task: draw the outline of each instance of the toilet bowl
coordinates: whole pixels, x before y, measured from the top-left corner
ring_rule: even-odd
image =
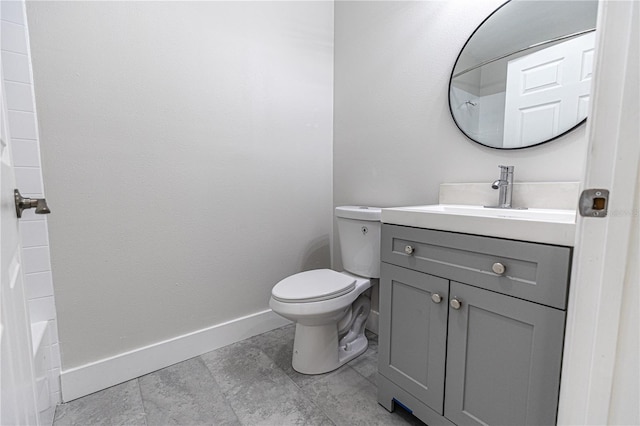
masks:
[[[380,209],[348,206],[336,208],[343,262],[346,271],[338,272],[328,269],[320,269],[302,272],[285,278],[273,287],[270,302],[270,306],[274,312],[296,323],[296,328],[292,358],[292,366],[296,371],[306,374],[322,374],[338,368],[366,351],[368,344],[364,331],[370,308],[370,300],[366,292],[372,285],[372,279],[379,278]]]
[[[292,364],[296,371],[307,374],[321,374],[335,369],[366,351],[368,345],[364,333],[364,326],[369,313],[370,305],[369,298],[362,293],[371,286],[370,280],[346,273],[340,273],[327,269],[320,269],[300,273],[289,277],[277,284],[272,291],[270,306],[274,312],[296,323]],[[316,286],[321,282],[327,286],[320,289]],[[293,287],[297,284],[298,289],[302,291],[296,293]],[[338,289],[333,292],[327,291],[328,286],[329,290]]]

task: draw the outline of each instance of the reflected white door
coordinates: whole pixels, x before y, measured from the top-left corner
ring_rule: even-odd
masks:
[[[34,425],[38,424],[30,324],[24,291],[24,283],[21,258],[21,249],[18,225],[14,204],[15,177],[12,161],[3,78],[0,70],[0,99],[1,103],[0,130],[0,259],[1,266],[0,275],[0,425]]]
[[[568,130],[588,115],[595,37],[595,31],[508,62],[505,102],[504,148],[516,148],[552,138]]]

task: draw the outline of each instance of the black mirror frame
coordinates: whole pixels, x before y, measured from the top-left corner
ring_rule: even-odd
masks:
[[[451,96],[451,87],[455,69],[462,53],[467,45],[476,33],[485,23],[488,20],[501,9],[513,0],[508,0],[497,8],[480,23],[468,38],[458,54],[453,66],[449,80],[448,91],[448,100],[450,115],[457,128],[461,131],[463,135],[473,142],[492,149],[509,151],[525,149],[535,147],[552,141],[562,137],[584,124],[587,120],[588,116],[571,128],[547,140],[535,144],[519,147],[507,148],[491,146],[474,139],[463,130],[457,122],[453,112]]]

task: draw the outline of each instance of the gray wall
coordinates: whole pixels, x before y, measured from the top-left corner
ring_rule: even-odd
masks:
[[[275,282],[299,270],[330,266],[331,207],[333,27],[333,3],[324,2],[28,2],[28,12],[41,137],[44,176],[47,198],[53,212],[50,218],[51,255],[64,370],[267,309],[270,291]]]
[[[380,206],[420,205],[438,203],[438,184],[445,182],[489,182],[498,178],[498,164],[515,165],[515,181],[581,181],[586,148],[585,125],[549,144],[518,151],[502,151],[486,148],[470,141],[455,126],[448,108],[448,83],[451,71],[458,54],[468,37],[489,13],[501,4],[503,0],[487,0],[478,2],[446,1],[384,2],[337,1],[335,7],[334,205],[353,204]],[[339,250],[334,251],[334,265],[340,267]]]

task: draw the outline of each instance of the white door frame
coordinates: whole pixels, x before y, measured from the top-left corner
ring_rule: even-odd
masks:
[[[603,425],[610,424],[612,395],[614,384],[622,302],[624,296],[625,280],[637,280],[637,259],[629,258],[629,243],[637,244],[638,214],[633,208],[638,199],[638,176],[640,155],[639,102],[639,45],[638,12],[640,5],[637,1],[601,1],[599,8],[592,104],[588,122],[588,153],[583,188],[608,188],[611,192],[608,205],[609,215],[605,218],[588,218],[578,217],[571,290],[569,301],[558,424]],[[638,393],[637,384],[624,398],[635,398],[633,406],[637,407]],[[632,418],[638,418],[638,413],[624,413]],[[629,373],[638,372],[637,367],[632,367]],[[627,275],[628,270],[636,272]]]

